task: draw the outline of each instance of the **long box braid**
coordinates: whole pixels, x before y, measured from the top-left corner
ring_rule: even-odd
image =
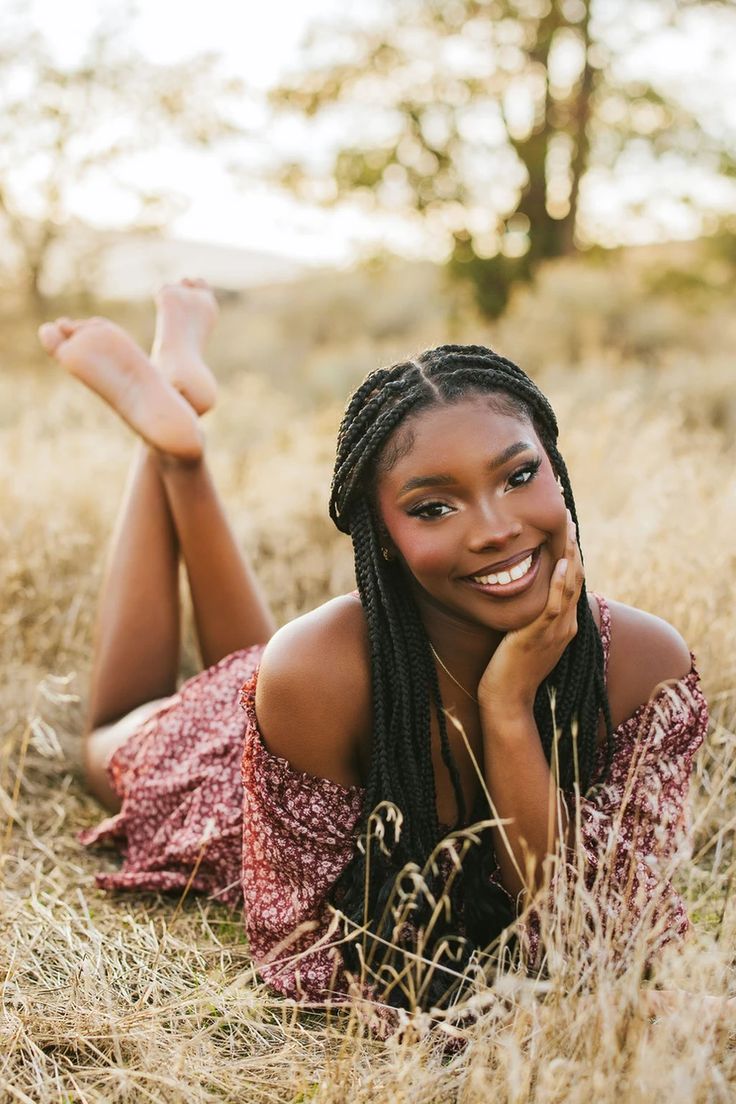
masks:
[[[515,364],[482,345],[444,345],[370,374],[350,398],[339,432],[329,511],[335,525],[353,539],[356,579],[367,623],[371,661],[373,720],[372,743],[361,844],[335,889],[335,902],[354,924],[367,926],[361,947],[345,944],[345,963],[355,970],[367,953],[371,933],[389,942],[396,937],[386,905],[391,900],[398,874],[404,869],[421,869],[440,837],[431,749],[431,715],[437,718],[443,758],[451,777],[462,827],[467,816],[457,768],[450,749],[438,677],[424,626],[397,564],[382,557],[382,527],[374,505],[375,478],[393,433],[409,415],[437,404],[453,403],[476,393],[489,394],[502,408],[530,419],[562,485],[563,497],[579,533],[578,518],[567,469],[557,447],[558,425],[552,406],[533,381]],[[577,781],[583,795],[589,788],[595,764],[598,718],[602,710],[607,730],[606,761],[612,757],[612,725],[605,685],[602,647],[583,584],[577,610],[578,631],[537,693],[533,711],[547,761],[552,764],[556,739],[560,786],[571,791]],[[463,906],[466,962],[475,948],[486,948],[514,919],[505,897],[492,891],[487,876],[496,863],[489,830],[484,831],[463,862]],[[401,811],[403,822],[390,853],[367,831],[372,811],[388,801]],[[429,985],[426,997],[435,1004],[442,999],[442,983]],[[453,931],[449,921],[436,929],[436,940],[446,939]],[[414,925],[422,925],[420,906],[412,917]],[[472,811],[482,820],[491,812],[483,808]],[[370,870],[370,885],[366,888],[366,863]],[[402,1003],[394,990],[394,1003]]]

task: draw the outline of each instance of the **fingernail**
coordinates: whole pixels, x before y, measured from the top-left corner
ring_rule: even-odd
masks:
[[[567,569],[568,563],[567,558],[564,558],[558,562],[557,570],[559,575],[564,575]]]

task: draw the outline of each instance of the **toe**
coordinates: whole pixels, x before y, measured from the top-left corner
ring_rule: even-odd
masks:
[[[38,337],[41,344],[47,353],[53,355],[56,350],[65,338],[58,323],[43,323],[38,330]]]
[[[161,285],[154,294],[154,301],[158,304],[167,298],[171,292],[176,291],[183,283],[183,281],[176,283],[166,283]]]

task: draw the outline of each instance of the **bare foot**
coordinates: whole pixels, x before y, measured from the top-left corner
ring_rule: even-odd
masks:
[[[43,324],[39,330],[39,339],[44,349],[64,367],[102,397],[148,444],[161,451],[183,460],[193,461],[202,456],[202,435],[191,407],[154,367],[142,351],[123,329],[103,317],[76,322],[61,317],[56,322]]]
[[[215,404],[218,386],[202,355],[206,341],[216,321],[218,309],[213,293],[204,280],[184,279],[180,283],[164,285],[155,297],[157,308],[156,329],[151,355],[152,362],[201,416]]]

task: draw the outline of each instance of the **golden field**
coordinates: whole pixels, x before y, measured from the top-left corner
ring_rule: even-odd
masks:
[[[553,1104],[726,1101],[736,1092],[735,1025],[691,998],[653,1024],[641,1001],[641,959],[621,977],[606,974],[604,957],[582,985],[583,960],[557,957],[545,983],[510,976],[496,991],[475,993],[475,1012],[452,1027],[466,1045],[447,1049],[447,1030],[431,1030],[422,1013],[384,1042],[371,1032],[367,1010],[304,1013],[272,995],[253,975],[239,919],[211,902],[130,895],[113,899],[96,890],[93,873],[116,859],[81,851],[74,833],[99,819],[100,809],[75,780],[60,753],[57,730],[80,711],[64,694],[83,695],[91,657],[91,629],[106,547],[132,449],[132,436],[108,409],[36,351],[31,320],[6,302],[0,346],[0,578],[1,656],[0,801],[3,859],[0,889],[0,1102],[272,1101]],[[588,588],[659,614],[678,628],[696,654],[711,712],[710,733],[697,761],[692,790],[693,849],[676,873],[697,932],[685,950],[664,957],[656,980],[689,993],[725,996],[735,992],[736,923],[729,900],[734,870],[733,758],[736,745],[736,506],[734,349],[736,326],[728,294],[734,271],[728,255],[702,243],[558,263],[545,268],[534,290],[519,290],[503,320],[485,323],[433,267],[384,262],[350,274],[317,274],[300,282],[223,296],[221,320],[209,357],[221,382],[221,403],[205,420],[209,459],[239,538],[251,554],[282,622],[352,585],[350,545],[325,516],[335,432],[344,398],[369,368],[445,340],[488,343],[532,373],[554,404],[577,503]],[[118,318],[145,344],[152,335],[153,308],[134,304],[89,304],[88,309]],[[189,611],[181,677],[199,669]]]

